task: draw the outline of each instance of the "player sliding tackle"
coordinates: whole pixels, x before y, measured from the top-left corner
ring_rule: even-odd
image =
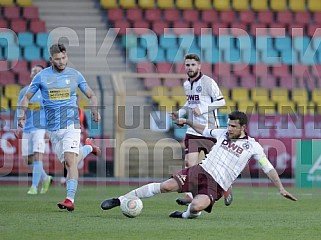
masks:
[[[291,200],[296,201],[295,197],[285,190],[276,171],[267,158],[261,145],[252,138],[247,135],[246,128],[248,120],[245,113],[239,111],[235,111],[229,114],[228,126],[227,129],[209,129],[202,125],[193,123],[189,120],[180,118],[176,120],[177,124],[182,125],[187,124],[206,137],[212,137],[217,139],[217,142],[207,156],[200,164],[187,168],[183,169],[177,173],[171,178],[161,183],[151,183],[131,191],[124,196],[108,199],[101,203],[101,209],[106,210],[119,206],[124,197],[133,195],[142,198],[150,197],[160,193],[171,192],[192,192],[195,197],[185,212],[175,211],[168,216],[175,218],[195,218],[199,216],[202,210],[210,213],[215,202],[221,198],[224,190],[228,189],[246,166],[249,160],[253,158],[257,161],[263,170],[278,189],[282,196]]]

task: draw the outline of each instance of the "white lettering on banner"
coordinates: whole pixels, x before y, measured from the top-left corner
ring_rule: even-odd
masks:
[[[301,138],[302,136],[302,129],[298,129],[293,122],[289,122],[287,123],[287,127],[285,128],[283,127],[282,129],[282,125],[281,121],[279,121],[276,123],[277,129],[276,127],[276,132],[275,137],[278,138]]]
[[[313,165],[309,171],[309,174],[314,174],[315,171],[320,170],[321,170],[321,157],[320,155],[317,161],[316,161],[314,165]]]
[[[8,141],[9,140],[15,140],[16,138],[13,132],[6,132],[2,134],[1,141],[1,147],[4,153],[7,154],[12,154],[16,152],[16,147],[12,146]]]
[[[267,137],[267,138],[271,136],[271,134],[270,129],[268,125],[267,124],[265,129],[259,129],[259,127],[257,126],[259,126],[258,122],[254,121],[251,121],[249,124],[249,130],[251,134],[251,136],[256,138],[261,137]]]
[[[308,122],[306,123],[305,124],[304,130],[305,132],[305,137],[308,138],[320,138],[321,134],[321,129],[319,129],[315,127],[315,123],[313,122]]]
[[[321,182],[321,175],[307,175],[307,180],[313,182],[311,181],[316,182]]]

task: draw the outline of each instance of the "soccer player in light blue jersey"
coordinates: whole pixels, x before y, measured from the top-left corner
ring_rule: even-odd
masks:
[[[22,156],[24,160],[32,170],[32,185],[26,194],[33,195],[38,194],[38,186],[41,181],[42,183],[42,187],[39,193],[43,194],[47,192],[53,177],[48,176],[43,168],[43,155],[45,151],[45,131],[46,120],[45,115],[42,104],[42,97],[40,91],[37,91],[34,95],[30,100],[29,109],[26,111],[27,119],[23,129],[22,138]],[[40,65],[36,65],[31,69],[31,73],[30,75],[31,79],[39,72],[45,68]],[[18,104],[19,105],[29,86],[25,86],[19,93]],[[19,134],[20,129],[17,129],[16,135],[20,135]],[[19,111],[16,112],[19,114]]]
[[[43,70],[33,78],[28,90],[22,100],[20,105],[21,109],[18,121],[19,126],[22,127],[25,121],[25,111],[27,108],[30,100],[35,93],[40,89],[43,99],[43,103],[47,121],[46,127],[49,133],[49,137],[58,158],[66,166],[67,174],[66,188],[67,192],[65,200],[57,204],[60,209],[66,209],[69,211],[74,211],[74,201],[78,183],[78,171],[77,164],[91,152],[97,155],[101,154],[101,150],[94,144],[92,139],[86,139],[85,146],[80,147],[80,134],[81,134],[77,101],[77,90],[78,88],[87,96],[91,103],[91,110],[93,121],[97,122],[101,119],[98,109],[97,97],[89,86],[81,73],[73,68],[67,67],[67,50],[63,44],[53,44],[50,48],[50,58],[51,66]]]

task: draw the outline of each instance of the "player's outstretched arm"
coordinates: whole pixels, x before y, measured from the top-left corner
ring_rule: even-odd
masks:
[[[196,131],[201,134],[203,134],[205,127],[204,125],[193,123],[193,121],[183,118],[180,118],[175,121],[175,123],[178,125],[182,125],[186,124],[193,128]]]
[[[297,201],[297,198],[293,196],[293,195],[286,191],[282,184],[280,179],[275,169],[271,169],[267,174],[267,175],[278,189],[279,189],[280,194],[284,197],[289,199],[293,201]]]
[[[30,100],[33,96],[35,94],[28,91],[23,97],[20,103],[19,108],[17,119],[18,121],[18,126],[22,128],[24,127],[25,119],[26,121],[25,111],[27,110],[29,103]]]

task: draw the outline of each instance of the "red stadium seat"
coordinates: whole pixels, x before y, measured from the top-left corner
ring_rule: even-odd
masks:
[[[240,11],[239,14],[239,21],[245,23],[253,23],[255,20],[255,13],[253,11],[249,10],[247,11]]]
[[[0,28],[8,28],[8,21],[5,19],[0,19]]]
[[[178,87],[182,86],[182,83],[180,79],[164,79],[163,84],[163,86],[170,88],[174,87]]]
[[[19,61],[15,61],[11,62],[11,67],[13,72],[16,73],[23,72],[27,72],[29,71],[28,66],[28,62],[24,60],[17,60]]]
[[[256,77],[252,75],[249,75],[245,77],[240,77],[240,86],[246,88],[250,89],[257,86]]]
[[[16,6],[6,6],[4,7],[3,8],[3,16],[8,19],[17,19],[21,17],[20,14],[20,7]]]
[[[20,18],[22,19],[12,19],[10,23],[11,29],[12,30],[17,33],[20,32],[26,32],[27,30],[27,23],[24,19]]]
[[[269,27],[269,29],[270,35],[274,37],[283,36],[286,34],[287,34],[287,29],[285,24],[283,23],[271,23]]]
[[[231,24],[231,30],[230,28],[231,35],[236,36],[240,36],[249,34],[248,33],[248,27],[246,23],[243,23],[239,22],[237,23]]]
[[[236,11],[230,10],[226,11],[221,11],[219,17],[220,21],[226,23],[231,23],[235,22],[236,18]]]
[[[177,35],[188,34],[192,33],[191,26],[190,27],[189,23],[182,21],[177,21],[179,22],[174,22],[172,26],[172,29],[173,33]]]
[[[172,73],[174,69],[174,67],[171,63],[167,62],[159,62],[161,63],[157,63],[156,66],[158,73]]]
[[[293,23],[293,13],[290,11],[282,11],[275,13],[277,14],[276,21],[280,23],[289,24]]]
[[[165,9],[163,12],[163,16],[166,21],[173,22],[178,21],[180,18],[180,13],[178,9]]]
[[[321,12],[315,12],[313,15],[313,19],[315,23],[317,23],[321,24]]]
[[[196,35],[207,34],[211,34],[211,29],[209,27],[208,23],[201,21],[197,21],[193,23],[192,26],[194,30],[194,34]]]
[[[220,64],[215,64],[214,67],[214,75],[217,76],[221,76],[228,77],[232,75],[232,73],[231,69],[230,64],[222,63],[218,63]]]
[[[264,23],[268,24],[274,22],[274,13],[271,11],[261,11],[257,13],[257,19],[259,23]]]
[[[257,80],[258,84],[257,87],[261,87],[269,89],[273,89],[277,86],[276,84],[276,80],[275,76],[269,74],[267,75],[258,77],[258,82]]]
[[[311,21],[311,17],[309,12],[297,12],[294,14],[294,18],[296,23],[309,24]]]
[[[143,19],[142,14],[143,14],[143,10],[139,8],[134,8],[136,9],[128,9],[126,10],[127,14],[126,15],[128,20],[132,21],[136,21],[141,20]]]
[[[267,36],[268,34],[268,28],[267,24],[263,23],[254,23],[250,25],[250,34],[256,36]]]
[[[153,21],[160,20],[161,18],[161,10],[157,8],[155,9],[146,9],[145,12],[145,19],[152,22]]]
[[[107,14],[107,20],[109,21],[113,21],[113,22],[115,21],[124,19],[124,14],[123,9],[119,8],[111,8],[113,9],[108,9]]]
[[[162,84],[161,79],[159,78],[144,78],[144,84],[145,88],[150,90],[151,89],[154,87],[161,86]]]
[[[18,78],[18,84],[22,86],[24,86],[29,85],[31,81],[30,76],[30,74],[27,70],[27,72],[20,72],[17,74]]]
[[[4,60],[3,60],[1,61],[0,62],[0,72],[4,71],[8,71],[10,69],[9,66],[9,62]]]
[[[138,62],[136,65],[137,72],[140,73],[152,73],[156,72],[155,69],[155,65],[151,62]]]
[[[175,66],[175,73],[181,73],[185,74],[186,73],[185,68],[185,63],[183,62],[179,63],[176,63]]]
[[[207,75],[211,77],[211,76],[213,73],[212,64],[210,63],[202,62],[201,65],[201,71],[202,73]]]
[[[140,21],[134,21],[133,26],[133,32],[138,35],[144,34],[146,33],[150,33],[150,23],[148,21],[142,20],[138,20]]]
[[[122,35],[126,34],[128,28],[131,28],[130,22],[126,20],[117,20],[116,22],[115,20],[114,26],[115,28],[119,28],[119,30],[118,34]]]
[[[253,65],[252,71],[254,76],[258,77],[267,76],[269,73],[270,75],[269,70],[269,66],[264,64],[255,64],[257,65]]]
[[[2,71],[4,72],[0,72],[0,82],[4,85],[8,84],[12,84],[16,83],[15,76],[15,74],[13,72],[9,71]]]
[[[308,26],[307,33],[308,36],[311,37],[316,36],[320,37],[321,35],[321,29],[319,24],[310,23]]]
[[[251,72],[250,65],[246,64],[234,64],[233,67],[233,71],[234,75],[238,76],[239,77],[243,77],[245,78],[252,75]]]
[[[46,25],[44,21],[36,19],[34,19],[30,21],[30,27],[29,27],[31,32],[36,33],[42,32],[46,32]]]
[[[272,67],[272,72],[274,76],[279,77],[286,77],[290,76],[290,72],[289,67],[288,65],[277,64]]]
[[[39,14],[38,7],[34,6],[29,6],[27,7],[23,7],[22,10],[22,15],[24,18],[29,20],[30,19],[39,19]]]
[[[293,37],[301,37],[305,35],[305,28],[304,24],[294,23],[288,26],[289,35]]]
[[[189,22],[195,22],[199,20],[199,11],[194,9],[186,9],[188,10],[183,10],[183,13],[182,17],[184,21]]]
[[[213,34],[217,36],[221,35],[225,35],[229,34],[229,31],[228,24],[226,23],[213,22],[211,27],[212,27]]]
[[[169,28],[169,24],[168,22],[163,20],[158,20],[160,21],[156,21],[152,23],[152,30],[158,35],[164,34],[164,30],[165,28]]]
[[[218,22],[218,12],[216,10],[212,9],[210,10],[203,10],[201,13],[201,20],[205,22],[211,23]]]

